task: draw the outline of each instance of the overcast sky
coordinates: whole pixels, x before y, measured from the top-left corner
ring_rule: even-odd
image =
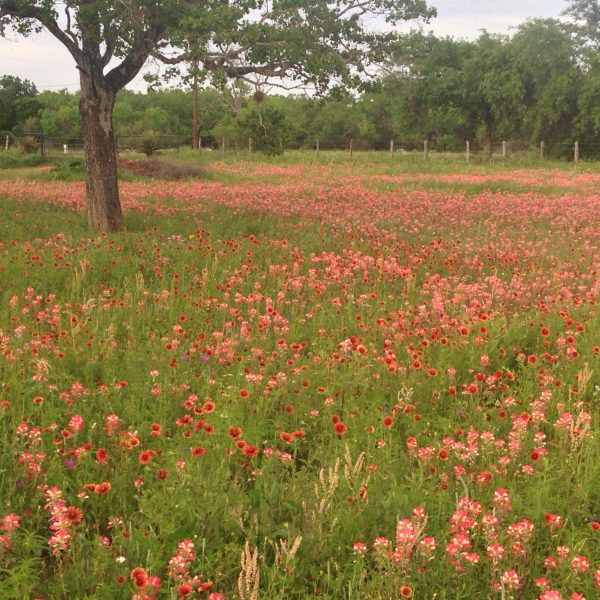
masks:
[[[530,18],[556,18],[567,5],[566,0],[430,0],[429,4],[438,8],[438,16],[427,28],[437,34],[473,39],[484,29],[492,33],[510,33],[511,29]],[[74,91],[78,89],[78,78],[71,55],[50,34],[39,34],[26,39],[10,34],[7,39],[0,38],[0,75],[8,74],[32,81],[39,90],[56,90],[64,88]],[[127,87],[145,92],[146,86],[143,78],[139,77]]]

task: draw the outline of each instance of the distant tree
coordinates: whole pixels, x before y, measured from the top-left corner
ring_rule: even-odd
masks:
[[[523,108],[522,102],[523,92],[523,85],[510,51],[510,40],[505,36],[491,35],[485,31],[477,40],[472,56],[465,61],[464,68],[466,87],[465,109],[470,118],[479,124],[485,152],[491,156],[493,143],[499,139],[511,138],[519,131]]]
[[[372,125],[368,120],[366,115],[351,96],[347,95],[344,99],[329,98],[321,102],[313,123],[314,136],[319,138],[321,146],[330,145],[337,149],[347,148],[351,139],[356,142],[372,134]]]
[[[38,93],[34,84],[27,80],[23,80],[18,77],[5,75],[0,78],[0,130],[8,131],[12,130],[19,122],[23,122],[28,118],[36,115],[40,108],[40,103],[35,99]]]
[[[421,143],[423,139],[434,140],[444,144],[453,145],[474,137],[479,123],[479,116],[473,108],[473,86],[478,84],[476,78],[466,79],[465,64],[475,53],[475,43],[449,38],[438,38],[432,35],[415,34],[406,38],[397,48],[393,61],[388,67],[388,74],[382,81],[381,91],[385,98],[394,137],[398,137],[404,142]]]
[[[40,118],[42,130],[46,136],[57,139],[63,144],[81,137],[81,131],[79,115],[76,103],[69,104],[54,108],[45,108],[41,111]]]
[[[88,220],[91,227],[115,231],[123,228],[117,181],[116,154],[112,116],[117,93],[137,75],[150,55],[170,64],[195,58],[206,71],[221,71],[232,77],[243,77],[254,73],[266,76],[287,76],[293,79],[303,79],[320,88],[327,86],[332,78],[338,77],[349,83],[357,83],[367,64],[382,60],[387,44],[397,36],[391,33],[374,33],[366,30],[362,16],[379,14],[392,24],[408,19],[432,16],[435,12],[427,7],[425,0],[315,0],[310,3],[300,0],[277,2],[270,0],[244,0],[193,2],[186,0],[166,0],[159,2],[136,0],[117,2],[106,0],[0,0],[0,27],[12,27],[25,36],[43,27],[54,35],[72,55],[79,71],[81,89],[80,110],[85,153],[88,206]],[[166,55],[171,47],[182,51],[175,55]]]
[[[577,65],[578,54],[571,38],[564,30],[558,21],[552,19],[544,20],[540,19],[530,21],[520,26],[510,41],[511,62],[515,65],[521,79],[523,116],[521,136],[537,144],[543,140],[548,151],[558,155],[570,150],[573,139],[573,126],[578,110],[578,98],[582,82],[582,74]]]
[[[569,6],[564,10],[562,14],[570,19],[563,23],[563,27],[575,36],[576,40],[583,46],[588,46],[596,52],[600,52],[600,0],[567,0]]]
[[[237,118],[237,122],[244,134],[245,141],[251,138],[253,148],[269,155],[277,155],[282,153],[284,145],[287,141],[289,133],[289,126],[284,112],[277,106],[267,102],[260,101],[251,103]]]

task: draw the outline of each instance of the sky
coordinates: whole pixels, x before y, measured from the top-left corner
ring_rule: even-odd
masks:
[[[491,33],[510,33],[511,29],[530,18],[557,18],[567,5],[566,0],[429,0],[429,4],[437,8],[439,16],[424,28],[432,31],[439,36],[448,35],[458,38],[475,39],[483,28]],[[13,75],[32,81],[40,91],[65,89],[76,91],[79,87],[78,76],[72,58],[66,49],[49,34],[45,33],[35,35],[29,38],[23,38],[15,34],[8,33],[6,38],[0,38],[0,75]],[[146,91],[146,84],[139,75],[127,88],[139,91]]]

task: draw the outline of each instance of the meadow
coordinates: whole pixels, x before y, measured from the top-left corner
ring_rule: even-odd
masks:
[[[127,232],[113,235],[90,233],[85,220],[85,183],[76,176],[62,179],[47,167],[0,170],[0,599],[282,599],[592,600],[600,591],[600,310],[600,170],[593,165],[466,164],[455,161],[321,154],[317,157],[204,159],[204,177],[173,182],[126,176],[120,185]]]

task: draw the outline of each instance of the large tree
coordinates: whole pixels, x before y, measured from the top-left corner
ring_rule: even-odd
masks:
[[[116,156],[112,119],[116,94],[139,73],[147,59],[152,56],[169,63],[194,60],[206,71],[220,71],[230,77],[243,77],[251,74],[307,80],[318,88],[326,86],[331,77],[356,82],[369,64],[382,58],[388,43],[395,37],[390,33],[371,33],[364,26],[363,19],[375,15],[391,24],[408,19],[432,17],[435,11],[428,8],[425,0],[314,0],[308,3],[304,0],[91,0],[0,0],[0,25],[4,28],[11,27],[24,35],[46,28],[66,47],[73,57],[80,75],[80,111],[87,175],[88,221],[93,228],[116,231],[122,229],[122,217],[118,191]]]

